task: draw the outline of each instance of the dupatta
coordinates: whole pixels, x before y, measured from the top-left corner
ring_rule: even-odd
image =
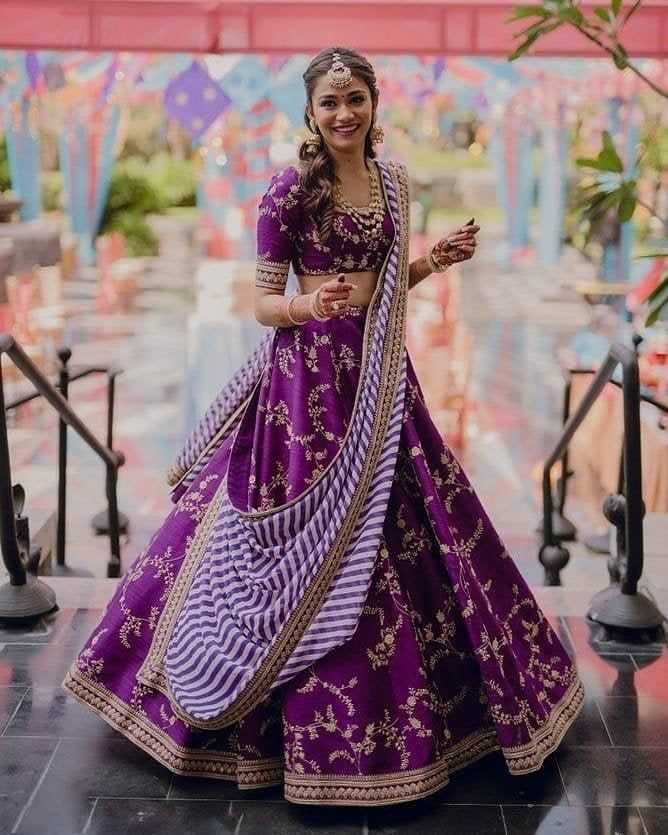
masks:
[[[398,164],[377,162],[382,186],[396,232],[367,313],[359,382],[349,427],[339,451],[319,478],[291,502],[269,510],[251,511],[246,504],[254,414],[249,406],[272,351],[272,336],[267,336],[215,400],[188,439],[170,475],[178,500],[231,433],[228,470],[197,529],[156,629],[151,648],[138,676],[141,683],[166,693],[177,715],[193,727],[220,729],[239,720],[271,692],[353,635],[361,614],[377,556],[397,458],[402,421],[406,372],[404,341],[408,272],[409,200],[406,170]]]

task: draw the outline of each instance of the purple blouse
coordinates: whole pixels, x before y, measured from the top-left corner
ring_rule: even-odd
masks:
[[[359,227],[355,219],[343,210],[337,208],[331,236],[326,245],[320,242],[315,223],[303,208],[303,192],[299,183],[299,171],[293,165],[276,174],[260,203],[257,230],[257,254],[256,285],[280,289],[286,285],[290,264],[297,275],[322,275],[370,271],[380,272],[394,236],[394,229],[391,217],[386,207],[379,234],[372,238]]]

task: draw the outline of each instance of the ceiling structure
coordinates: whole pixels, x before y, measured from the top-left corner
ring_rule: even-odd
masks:
[[[256,52],[273,54],[310,53],[333,43],[348,45],[370,53],[405,53],[421,55],[469,55],[506,56],[513,50],[512,28],[507,22],[513,7],[528,0],[365,0],[243,0],[7,0],[2,0],[0,7],[0,48],[29,50],[44,49],[111,51],[222,53]],[[622,41],[631,55],[650,58],[668,56],[668,0],[645,0],[624,29]],[[563,27],[537,43],[530,54],[550,56],[600,56],[600,50],[570,27]]]

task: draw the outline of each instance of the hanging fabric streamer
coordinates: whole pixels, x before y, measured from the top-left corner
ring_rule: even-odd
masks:
[[[257,207],[261,196],[272,173],[269,155],[274,108],[269,99],[265,98],[255,104],[248,113],[246,124],[246,140],[244,154],[245,169],[241,187],[241,206],[244,212],[244,234],[242,242],[242,249],[245,257],[252,257],[255,245],[254,232],[257,219]]]
[[[532,150],[534,138],[530,124],[524,117],[524,106],[517,102],[510,104],[501,121],[497,123],[491,137],[489,151],[496,173],[497,194],[506,216],[508,256],[512,256],[513,252],[527,246],[529,242],[529,212],[533,195],[533,171]]]
[[[21,220],[26,221],[37,219],[41,211],[40,154],[40,141],[37,120],[37,102],[32,96],[13,103],[10,110],[11,114],[6,133],[7,150],[12,188],[23,202],[20,211]]]
[[[566,169],[568,145],[568,130],[564,122],[564,101],[549,100],[543,108],[540,135],[542,158],[538,197],[539,211],[539,235],[537,245],[537,256],[540,263],[545,266],[553,266],[558,262],[562,246],[566,196]]]
[[[95,108],[87,113],[86,118],[82,112],[76,118],[72,113],[66,123],[68,127],[60,135],[60,157],[67,208],[72,232],[78,236],[80,262],[87,266],[95,261],[94,239],[103,214],[114,162],[114,150],[121,113],[119,106]]]

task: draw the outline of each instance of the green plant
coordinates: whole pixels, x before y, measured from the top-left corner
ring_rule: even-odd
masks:
[[[4,136],[0,137],[0,193],[11,188],[11,183],[6,143]]]
[[[41,181],[42,193],[42,203],[44,211],[49,212],[57,211],[62,209],[61,198],[62,200],[62,175],[60,171],[48,171],[42,173]]]
[[[542,0],[541,4],[516,6],[510,21],[537,19],[513,37],[521,41],[508,60],[513,61],[524,55],[536,41],[563,25],[573,27],[610,57],[618,69],[631,71],[645,82],[649,88],[663,98],[668,98],[668,91],[648,77],[632,60],[619,39],[620,31],[641,5],[641,0],[636,0],[623,9],[623,0],[610,0],[610,6],[595,6],[592,15],[585,14],[573,0]],[[614,213],[620,222],[630,221],[637,205],[641,205],[662,223],[664,232],[668,226],[668,219],[659,217],[654,207],[643,202],[638,194],[637,177],[626,169],[609,133],[604,131],[602,148],[595,158],[577,158],[578,167],[590,170],[588,179],[579,189],[578,206],[582,212],[581,219],[590,223],[585,241],[610,213]],[[645,138],[643,151],[633,162],[630,171],[639,171],[645,152],[652,168],[660,172],[663,158],[660,150],[666,141],[665,132],[658,130],[655,137]],[[663,310],[668,307],[668,273],[649,298],[646,324],[651,324],[661,318]]]
[[[146,214],[160,212],[162,208],[159,194],[142,171],[144,164],[141,160],[130,160],[117,163],[112,174],[109,189],[100,227],[100,233],[119,231],[125,235],[129,255],[147,255],[156,254],[158,247],[157,239],[145,219]]]
[[[163,209],[179,206],[195,206],[197,184],[194,163],[189,159],[176,159],[166,152],[161,152],[154,155],[145,166],[145,173],[150,183],[158,195]]]
[[[595,158],[577,157],[576,164],[580,167],[594,172],[579,189],[578,205],[582,210],[582,219],[588,221],[593,231],[608,216],[611,210],[615,210],[620,222],[629,221],[632,217],[639,199],[637,189],[637,179],[630,176],[619,155],[609,132],[605,130],[602,135],[602,148]],[[637,159],[632,170],[637,170],[641,159]]]
[[[668,98],[668,92],[653,81],[631,60],[626,49],[619,40],[620,31],[641,5],[641,0],[636,0],[629,6],[622,8],[622,0],[611,0],[610,6],[597,5],[591,14],[587,14],[572,0],[543,0],[537,5],[523,5],[515,7],[509,22],[537,18],[537,20],[515,35],[521,42],[509,57],[512,62],[527,52],[536,41],[562,26],[571,26],[611,57],[618,69],[629,69],[644,81],[647,85],[661,96]]]
[[[125,239],[127,255],[135,257],[157,255],[159,250],[159,241],[144,217],[136,213],[126,212],[118,214],[111,219],[104,231],[106,232],[117,231],[122,233]]]

